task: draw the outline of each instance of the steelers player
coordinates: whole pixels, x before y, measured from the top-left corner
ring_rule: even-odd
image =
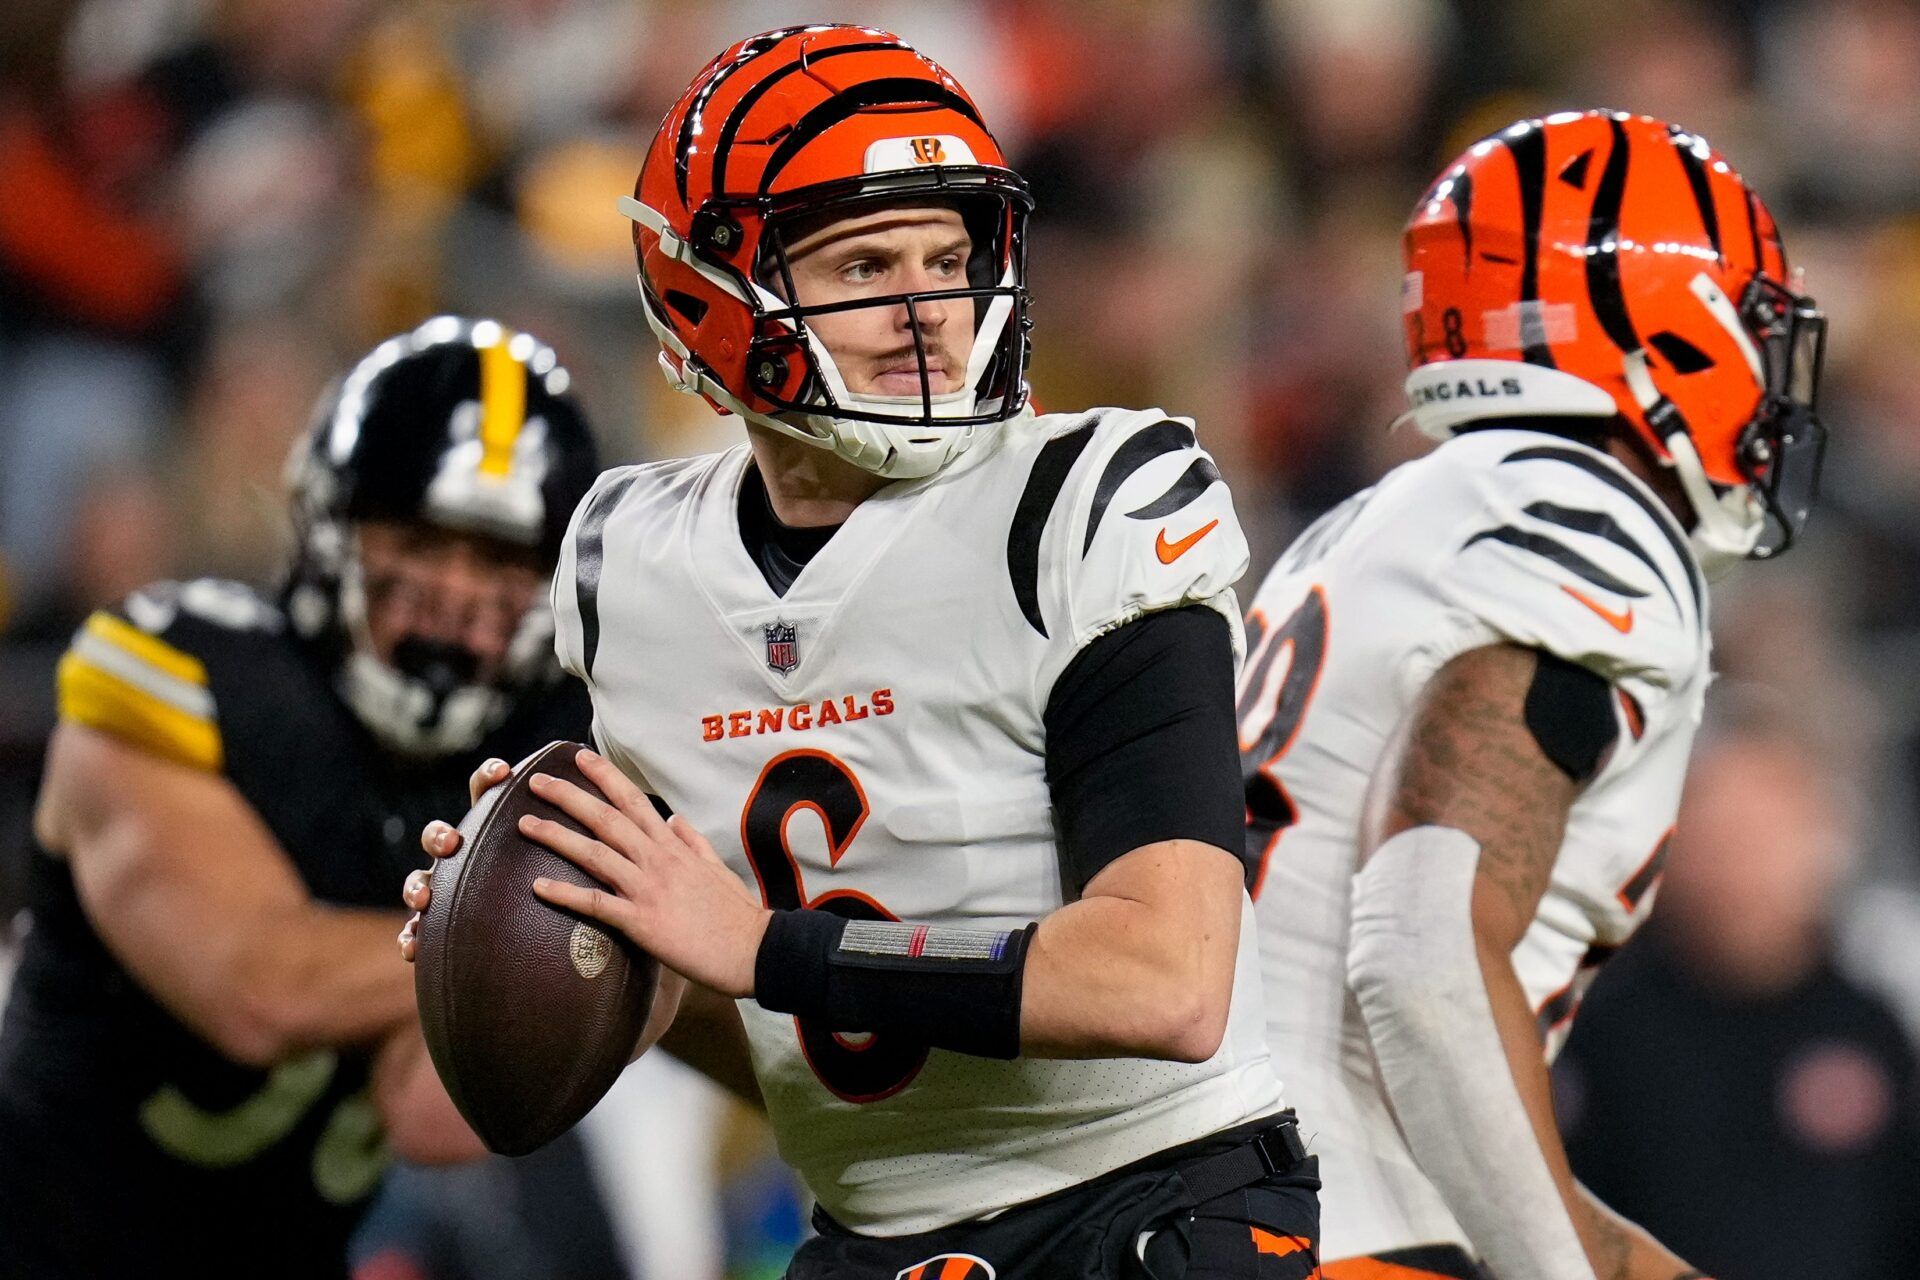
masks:
[[[417,1029],[410,969],[393,961],[393,896],[418,855],[413,833],[430,815],[460,808],[472,762],[489,752],[512,755],[586,730],[585,693],[552,662],[547,586],[567,517],[597,472],[596,449],[551,348],[496,323],[443,317],[377,347],[324,400],[291,468],[297,551],[283,589],[271,600],[235,583],[208,580],[154,586],[87,620],[58,668],[59,719],[36,816],[29,933],[0,1036],[0,1275],[50,1280],[147,1275],[337,1277],[346,1274],[345,1247],[391,1153],[428,1162],[483,1153],[440,1089]]]
[[[688,980],[739,999],[778,1144],[820,1203],[788,1275],[962,1280],[1125,1276],[1304,1277],[1312,1271],[1317,1185],[1268,1060],[1244,867],[1231,690],[1241,633],[1231,588],[1248,556],[1225,484],[1186,420],[1120,408],[1041,417],[1026,408],[1025,190],[959,84],[896,37],[866,28],[813,25],[736,43],[702,70],[656,134],[628,212],[635,220],[644,302],[674,384],[741,418],[748,439],[723,454],[608,472],[575,515],[554,584],[559,655],[591,689],[599,753],[582,752],[582,768],[613,803],[536,776],[534,790],[580,817],[597,840],[534,822],[522,828],[599,877],[598,892],[535,881],[537,894],[614,926]],[[423,835],[430,853],[450,853],[456,833],[439,823]]]
[[[1493,1276],[1549,1280],[1678,1280],[1698,1273],[1576,1184],[1554,1127],[1546,1070],[1596,969],[1651,912],[1710,673],[1707,580],[1741,560],[1785,551],[1812,504],[1826,435],[1813,409],[1826,321],[1796,289],[1775,224],[1754,191],[1696,134],[1644,117],[1593,111],[1520,122],[1470,148],[1421,199],[1407,228],[1404,292],[1413,422],[1444,443],[1322,518],[1280,560],[1253,600],[1240,725],[1271,1038],[1326,1165],[1323,1256],[1329,1280]]]

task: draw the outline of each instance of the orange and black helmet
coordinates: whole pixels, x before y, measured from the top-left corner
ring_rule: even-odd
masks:
[[[644,302],[670,381],[722,409],[834,450],[862,467],[891,476],[926,474],[957,454],[978,427],[1008,419],[1024,407],[1028,326],[1023,233],[1032,202],[965,90],[942,68],[891,33],[831,23],[776,30],[738,42],[707,65],[665,117],[645,159],[634,198],[621,205],[632,220]],[[936,296],[972,298],[975,336],[963,389],[942,394],[931,386],[922,349],[920,394],[894,397],[854,394],[806,321],[824,311],[877,306],[915,309],[936,294],[895,294],[821,307],[795,305],[784,232],[794,221],[906,201],[949,205],[960,212],[972,236],[966,286]]]
[[[1695,511],[1695,542],[1705,557],[1767,556],[1785,549],[1801,529],[1816,493],[1826,434],[1814,413],[1826,322],[1811,300],[1794,291],[1778,229],[1758,195],[1705,140],[1674,125],[1621,112],[1589,111],[1521,121],[1477,143],[1447,168],[1420,201],[1405,231],[1402,308],[1412,370],[1406,388],[1422,430],[1442,438],[1465,425],[1515,417],[1572,416],[1616,420],[1660,463],[1673,468]]]

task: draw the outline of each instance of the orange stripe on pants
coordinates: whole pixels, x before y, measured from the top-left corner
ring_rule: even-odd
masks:
[[[1277,1256],[1286,1256],[1307,1248],[1307,1244],[1296,1237],[1277,1235],[1256,1226],[1250,1228],[1253,1243],[1257,1254],[1267,1254]]]
[[[1371,1258],[1357,1258],[1323,1264],[1323,1280],[1452,1280],[1440,1273]]]

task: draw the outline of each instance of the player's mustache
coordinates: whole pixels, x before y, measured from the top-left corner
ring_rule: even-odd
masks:
[[[872,365],[876,372],[886,373],[912,371],[925,375],[937,391],[945,381],[955,375],[960,366],[951,350],[943,343],[925,341],[922,350],[910,345],[874,358]]]

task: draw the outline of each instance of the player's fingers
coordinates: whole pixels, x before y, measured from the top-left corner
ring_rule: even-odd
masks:
[[[680,840],[704,859],[720,862],[719,856],[710,843],[690,822],[681,815],[675,814],[667,820],[667,825]]]
[[[458,850],[462,837],[456,828],[441,820],[436,819],[428,823],[421,833],[421,845],[424,851],[436,858],[448,857]]]
[[[481,763],[470,777],[469,783],[470,803],[477,803],[481,795],[492,786],[506,779],[512,770],[504,760],[496,758],[489,758]]]
[[[602,889],[578,886],[567,882],[541,877],[533,881],[532,887],[535,894],[550,904],[581,914],[625,933],[634,915],[631,904],[619,896]]]
[[[416,912],[423,911],[429,904],[431,897],[431,869],[421,869],[410,872],[404,884],[402,896],[404,904]]]
[[[726,877],[727,881],[738,890],[743,899],[758,903],[758,897],[725,862],[708,840],[681,815],[677,814],[667,820],[667,824],[674,834],[702,861],[708,864]]]
[[[417,952],[417,928],[421,918],[417,913],[410,917],[398,935],[398,943],[403,960],[411,964],[416,958]]]
[[[602,882],[617,890],[624,890],[634,884],[638,873],[634,863],[601,841],[578,833],[561,824],[529,814],[519,820],[519,829],[525,835],[572,862]]]
[[[727,871],[729,876],[734,875],[709,840],[683,816],[676,814],[666,820],[667,828],[699,859]]]
[[[574,818],[601,841],[630,856],[635,850],[639,829],[619,808],[569,781],[542,773],[535,773],[529,783],[536,794]]]
[[[664,828],[650,797],[610,761],[588,748],[583,747],[576,754],[576,762],[582,773],[642,831],[656,839],[662,836]]]

